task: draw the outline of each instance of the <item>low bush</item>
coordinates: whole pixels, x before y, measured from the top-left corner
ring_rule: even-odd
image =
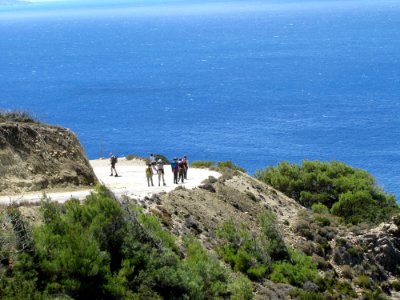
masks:
[[[319,278],[317,267],[317,264],[312,261],[311,257],[307,256],[296,250],[291,250],[290,253],[291,261],[280,261],[273,263],[272,272],[270,276],[270,279],[275,282],[286,283],[299,287],[302,287],[304,283],[308,281],[312,282],[317,283]]]
[[[344,294],[352,298],[356,298],[358,296],[356,292],[354,290],[349,282],[345,281],[338,281],[337,283],[332,286],[334,295],[336,294],[338,299],[342,299]]]
[[[294,231],[300,235],[310,240],[312,240],[314,236],[314,232],[311,228],[311,224],[310,220],[300,219],[299,219],[295,225],[294,227]]]
[[[321,270],[327,270],[332,267],[331,266],[329,262],[324,258],[315,254],[312,254],[312,261],[317,264],[317,268]]]
[[[330,226],[331,224],[331,220],[329,218],[321,216],[316,216],[315,218],[315,222],[319,224],[319,225],[323,227]]]
[[[344,278],[351,279],[353,278],[353,272],[352,268],[348,265],[344,265],[340,268],[342,269],[342,274]]]
[[[330,212],[329,213],[329,209],[326,205],[319,203],[314,203],[311,208],[314,213],[323,214],[329,214]]]
[[[356,277],[355,280],[354,280],[357,285],[363,288],[370,289],[372,289],[374,287],[374,283],[372,279],[369,276],[365,275],[360,275]]]
[[[245,169],[241,167],[229,160],[228,161],[220,162],[217,163],[217,168],[221,170],[226,169],[227,169],[238,171],[242,171],[240,172],[246,173],[246,171]]]
[[[358,245],[355,245],[347,249],[347,253],[354,258],[361,256],[363,253],[364,252],[362,247]]]
[[[276,227],[276,222],[275,218],[271,212],[267,212],[259,215],[260,225],[260,233],[251,232],[241,224],[236,224],[232,221],[225,222],[217,231],[217,235],[221,240],[221,245],[217,248],[217,252],[226,262],[230,264],[235,271],[239,271],[256,280],[264,277],[270,272],[272,260],[286,259],[289,257],[287,249]]]
[[[268,245],[258,238],[254,236],[242,225],[237,225],[231,221],[227,221],[217,230],[217,236],[222,240],[221,245],[217,248],[217,252],[223,259],[225,261],[230,264],[234,271],[239,271],[254,279],[262,278],[269,270],[271,263],[271,259],[267,250]]]
[[[215,166],[215,162],[211,161],[195,161],[191,162],[190,166],[196,168],[211,168]]]

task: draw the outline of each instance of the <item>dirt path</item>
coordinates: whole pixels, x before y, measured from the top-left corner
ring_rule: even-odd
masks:
[[[179,185],[173,184],[173,176],[170,165],[165,165],[165,176],[166,186],[158,186],[158,176],[154,174],[153,179],[154,187],[148,187],[145,172],[146,167],[144,162],[140,160],[131,160],[129,161],[124,158],[119,158],[116,168],[120,177],[111,177],[109,159],[89,161],[96,175],[100,182],[106,186],[119,197],[123,195],[135,198],[141,198],[162,192],[170,192]],[[202,181],[206,179],[210,176],[218,177],[221,175],[217,172],[203,169],[188,168],[188,179],[183,183],[178,184],[184,187],[190,189],[194,188],[200,185]],[[72,191],[45,192],[53,201],[64,202],[73,197],[79,199],[83,199],[90,194],[91,189],[86,189],[82,190]],[[0,196],[0,204],[5,205],[17,202],[39,202],[44,192],[36,192],[34,193],[27,193],[22,195]]]

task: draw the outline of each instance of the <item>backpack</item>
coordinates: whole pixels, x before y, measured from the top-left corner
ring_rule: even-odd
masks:
[[[116,156],[112,156],[111,159],[111,163],[115,164],[116,163],[118,162],[118,158]]]

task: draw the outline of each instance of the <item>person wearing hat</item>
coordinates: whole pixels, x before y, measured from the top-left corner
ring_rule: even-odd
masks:
[[[173,162],[171,164],[171,168],[173,173],[174,183],[174,184],[178,184],[178,166],[177,159],[178,158],[174,157]]]
[[[163,185],[163,186],[167,186],[166,185],[164,177],[164,167],[163,163],[161,159],[160,158],[157,162],[157,166],[158,180],[158,186],[160,186],[160,183],[162,177]]]

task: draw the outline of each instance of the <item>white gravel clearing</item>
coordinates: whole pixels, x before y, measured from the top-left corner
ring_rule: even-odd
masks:
[[[182,186],[188,189],[192,189],[198,187],[206,179],[210,176],[218,178],[221,174],[217,172],[206,169],[189,168],[187,178],[183,183],[173,184],[173,175],[170,165],[164,165],[166,186],[163,186],[162,181],[158,187],[158,174],[153,175],[153,180],[154,186],[148,187],[145,172],[146,164],[140,160],[127,160],[124,158],[119,158],[116,167],[119,177],[110,176],[110,163],[108,159],[101,159],[89,161],[99,181],[107,187],[118,197],[125,195],[129,197],[142,199],[142,198],[163,192],[169,192],[173,190],[178,186]],[[39,202],[44,192],[51,200],[59,202],[64,202],[73,197],[82,200],[93,191],[90,189],[75,191],[49,192],[44,191],[42,192],[27,193],[19,195],[0,196],[0,205],[8,205],[13,203],[30,202]]]

